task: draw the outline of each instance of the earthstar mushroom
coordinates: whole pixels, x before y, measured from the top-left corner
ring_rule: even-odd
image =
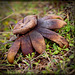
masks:
[[[63,21],[62,17],[56,15],[52,15],[46,16],[42,18],[40,18],[38,19],[36,15],[30,15],[28,16],[27,16],[16,24],[13,30],[13,34],[17,34],[15,35],[19,34],[19,36],[15,41],[11,47],[9,49],[7,58],[9,62],[9,63],[13,63],[14,61],[14,59],[20,47],[21,47],[22,51],[22,52],[24,56],[30,53],[30,55],[33,51],[33,48],[36,49],[34,50],[40,54],[44,52],[46,48],[44,37],[53,41],[57,43],[57,45],[58,43],[60,47],[63,47],[65,45],[67,47],[69,47],[68,41],[66,39],[55,32],[49,29],[58,29],[62,27],[67,24],[65,21]]]

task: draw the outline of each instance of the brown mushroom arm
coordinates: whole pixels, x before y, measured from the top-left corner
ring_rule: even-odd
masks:
[[[14,62],[14,58],[16,55],[20,47],[20,39],[21,38],[17,39],[16,40],[13,44],[9,49],[7,57],[8,61],[8,62],[12,64]]]
[[[29,31],[36,26],[36,24],[34,20],[32,20],[28,23],[29,24],[24,26],[24,24],[21,24],[22,28],[13,30],[13,33],[16,34],[23,34]]]
[[[36,30],[40,33],[41,33],[42,37],[43,35],[44,37],[49,39],[57,43],[57,45],[58,43],[60,47],[64,47],[62,46],[66,45],[66,47],[69,47],[68,41],[63,37],[59,35],[55,32],[47,29],[45,28],[40,28]]]
[[[33,52],[32,47],[29,36],[28,34],[24,36],[21,38],[21,46],[22,52],[24,56],[30,53],[31,54]]]
[[[43,20],[54,19],[59,19],[63,20],[63,18],[57,15],[48,15],[42,18]]]
[[[45,51],[46,48],[44,39],[42,35],[38,32],[37,31],[33,31],[29,33],[30,38],[33,46],[36,51],[40,54]]]
[[[38,22],[38,26],[36,27],[41,27],[49,29],[57,29],[62,27],[67,24],[66,22],[58,19],[54,19],[42,20],[39,19]]]

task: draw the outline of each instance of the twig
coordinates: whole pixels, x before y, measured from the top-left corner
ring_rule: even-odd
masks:
[[[4,43],[1,43],[4,45],[12,42],[13,41],[8,41]]]
[[[16,40],[18,38],[16,36],[12,36],[9,40],[2,44],[6,44]]]
[[[69,74],[73,74],[75,71],[75,69],[74,69],[70,72],[69,73]]]
[[[11,33],[13,32],[11,32],[0,32],[1,33],[8,33],[6,34]]]
[[[45,50],[45,53],[49,61],[50,62],[51,62],[50,58],[48,56],[47,52]]]
[[[2,21],[8,18],[14,14],[14,13],[11,14],[1,20],[0,21]]]
[[[70,72],[68,71],[72,68],[70,67],[66,68],[66,70],[67,74],[71,74],[70,75],[74,73],[75,71],[75,69],[74,69]]]
[[[70,50],[65,54],[63,55],[66,56],[67,56],[68,53],[72,51]]]
[[[52,63],[50,58],[48,56],[46,50],[45,53],[48,59],[51,64],[51,66],[53,69],[54,71],[53,63]]]
[[[44,54],[41,54],[35,58],[32,59],[31,61],[32,61],[42,56]]]

